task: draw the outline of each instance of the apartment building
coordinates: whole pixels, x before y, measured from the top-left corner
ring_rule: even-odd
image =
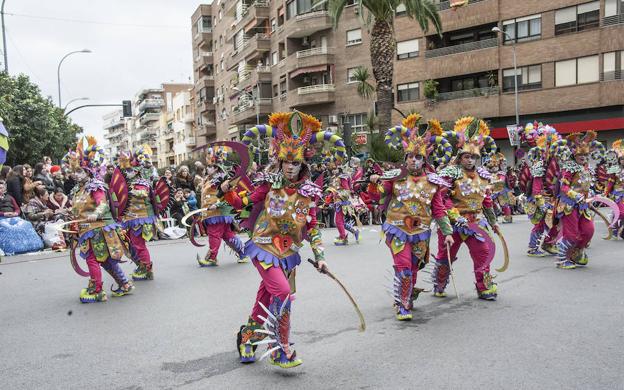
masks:
[[[593,129],[599,131],[601,140],[609,141],[624,135],[624,1],[620,0],[470,0],[469,5],[453,10],[448,0],[437,2],[442,20],[443,33],[440,37],[433,30],[423,33],[415,22],[406,16],[403,8],[396,9],[395,27],[397,42],[397,55],[395,59],[395,122],[400,121],[402,113],[415,109],[427,118],[435,117],[444,122],[469,114],[485,118],[491,123],[494,137],[502,141],[507,138],[506,126],[515,123],[516,104],[514,80],[518,81],[518,109],[521,123],[541,121],[553,124],[563,133]],[[369,36],[357,13],[358,7],[347,7],[337,29],[333,29],[327,11],[312,7],[313,0],[270,1],[223,0],[199,7],[193,16],[195,82],[194,97],[196,105],[203,110],[200,119],[217,125],[210,137],[235,140],[244,129],[264,121],[272,111],[297,109],[319,116],[325,126],[338,125],[346,115],[356,131],[363,129],[364,120],[374,103],[358,97],[352,75],[357,66],[370,67]],[[517,73],[513,65],[514,49],[517,57]],[[510,152],[508,142],[500,142],[504,150]],[[504,35],[491,31],[495,26],[503,30]]]
[[[105,136],[108,142],[108,151],[112,157],[121,151],[134,150],[140,146],[146,144],[152,148],[154,165],[158,166],[168,161],[162,155],[166,149],[161,140],[169,137],[168,126],[168,114],[174,114],[174,96],[182,92],[186,92],[188,97],[188,110],[190,110],[190,91],[193,87],[193,84],[175,83],[164,83],[158,88],[146,88],[139,91],[132,102],[133,116],[129,118],[122,118],[122,110],[116,110],[107,114],[103,117]],[[194,129],[188,133],[190,140],[195,138],[189,136],[194,134]],[[163,121],[162,115],[166,116]]]
[[[190,100],[191,96],[190,90],[178,92],[172,96],[172,111],[163,111],[161,114],[161,130],[159,140],[159,167],[174,166],[180,165],[185,160],[192,157],[193,148],[197,147],[197,138],[195,134],[194,119]]]

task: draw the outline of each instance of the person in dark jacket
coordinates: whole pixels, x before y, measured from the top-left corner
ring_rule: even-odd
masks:
[[[179,189],[183,189],[187,188],[194,192],[195,190],[194,181],[194,177],[190,173],[188,166],[182,164],[178,170],[175,181],[175,187]]]
[[[0,180],[0,218],[10,218],[19,216],[21,211],[15,199],[11,195],[6,192],[7,189],[5,181]]]
[[[54,191],[55,187],[53,182],[44,164],[42,163],[37,163],[34,168],[33,181],[40,181],[41,183],[46,189],[49,193]]]
[[[18,206],[20,206],[23,204],[24,182],[24,166],[20,165],[16,165],[13,169],[7,180],[6,187],[7,185],[7,193],[11,195],[13,199],[17,202]]]

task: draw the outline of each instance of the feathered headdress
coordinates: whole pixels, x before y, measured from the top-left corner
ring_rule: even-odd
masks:
[[[561,160],[568,159],[571,155],[590,154],[592,159],[596,160],[600,160],[604,158],[606,150],[603,144],[596,140],[598,134],[594,131],[588,131],[583,133],[573,133],[569,135],[564,139],[560,139],[552,144],[549,151],[550,156],[555,156]]]
[[[385,136],[385,142],[390,148],[395,149],[402,147],[406,154],[414,154],[423,156],[426,158],[434,153],[434,161],[436,165],[448,163],[452,156],[452,146],[447,139],[442,136],[443,131],[439,121],[435,119],[429,120],[427,129],[423,131],[419,130],[418,124],[422,116],[418,114],[411,114],[402,121],[402,125],[398,125],[388,130]]]
[[[134,154],[134,157],[138,165],[144,167],[147,165],[152,163],[152,158],[153,152],[150,146],[145,143],[137,148]]]
[[[499,152],[495,153],[495,154],[488,156],[484,159],[483,164],[484,165],[488,168],[500,168],[501,163],[506,162],[506,158],[504,154]]]
[[[206,163],[209,165],[215,165],[222,169],[223,169],[223,164],[226,162],[229,151],[229,148],[222,146],[216,147],[211,147],[207,149],[206,154]]]
[[[337,157],[340,159],[344,158],[346,151],[344,143],[340,137],[330,132],[321,130],[321,122],[313,116],[302,113],[298,111],[283,113],[273,113],[269,118],[269,124],[256,126],[248,130],[244,135],[242,142],[247,145],[250,145],[253,139],[261,135],[271,137],[272,139],[272,144],[270,148],[270,154],[282,161],[294,161],[303,162],[314,155],[315,151],[311,147],[312,144],[324,141],[332,145]]]
[[[482,156],[492,155],[497,152],[497,147],[493,138],[489,136],[490,132],[489,128],[483,120],[470,116],[460,118],[456,121],[453,130],[444,132],[443,136],[449,140],[456,143],[457,151],[458,156],[465,153],[470,153],[476,155],[484,155]]]
[[[612,143],[611,148],[606,152],[605,157],[606,161],[609,166],[615,166],[619,164],[619,159],[624,158],[624,139],[618,139]]]

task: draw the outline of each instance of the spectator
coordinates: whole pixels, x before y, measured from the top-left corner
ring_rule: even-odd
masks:
[[[190,189],[192,191],[196,191],[193,182],[193,178],[190,173],[188,166],[183,165],[178,168],[178,170],[175,181],[175,187],[182,190],[186,188]]]
[[[107,185],[110,184],[111,179],[114,172],[115,166],[112,164],[108,164],[106,167],[106,172],[104,176],[104,180]]]
[[[50,170],[52,177],[53,184],[55,189],[61,187],[59,188],[64,188],[64,183],[65,181],[63,173],[61,167],[57,165],[53,165]]]
[[[20,208],[13,196],[7,193],[7,186],[5,180],[0,180],[0,218],[7,218],[18,217],[20,214]]]
[[[172,218],[176,220],[178,225],[181,225],[181,221],[184,216],[189,212],[189,208],[184,195],[184,190],[181,188],[177,188],[175,192],[174,197],[173,203],[171,207],[170,213]]]
[[[19,206],[23,205],[24,201],[24,186],[25,178],[24,174],[26,170],[23,165],[16,165],[13,169],[7,180],[7,191],[15,200]]]
[[[44,156],[42,160],[42,162],[48,173],[49,171],[50,173],[52,165],[52,161],[51,157],[47,156]]]
[[[195,173],[193,183],[195,189],[201,189],[203,185],[203,181],[206,173],[206,168],[201,162],[197,161],[194,164],[195,169]]]
[[[53,196],[50,196],[47,205],[50,209],[54,211],[55,215],[59,216],[68,217],[70,212],[71,204],[67,195],[64,194],[63,188],[57,187],[54,192]]]
[[[71,194],[73,189],[77,183],[75,176],[75,173],[74,173],[70,171],[66,171],[64,186],[63,187],[65,195],[70,196],[71,198]]]
[[[37,233],[41,235],[46,245],[54,250],[67,248],[63,235],[58,232],[57,227],[53,226],[54,222],[64,219],[62,214],[57,214],[47,206],[50,196],[44,185],[38,185],[35,189],[35,196],[29,202],[24,211],[26,217],[33,225]]]
[[[53,181],[49,175],[47,169],[43,163],[37,163],[35,166],[33,180],[38,181],[45,187],[48,192],[53,192],[55,188]]]
[[[3,166],[0,170],[0,180],[6,181],[10,175],[11,171],[12,171],[10,167],[8,166]]]
[[[20,210],[19,206],[13,197],[6,193],[6,183],[0,180],[0,250],[9,255],[34,251],[43,248],[43,243],[41,239],[37,234],[30,223],[20,218],[19,217]],[[20,172],[24,168],[20,166],[19,168]]]
[[[186,200],[190,211],[193,211],[198,209],[197,204],[197,199],[194,193],[188,189],[184,189],[184,197]]]
[[[23,189],[23,201],[22,205],[26,205],[34,196],[34,190],[36,186],[43,184],[42,182],[37,180],[33,181],[33,170],[31,166],[27,164],[24,164],[24,170],[23,172],[24,176]]]
[[[164,172],[164,177],[167,183],[170,187],[172,187],[174,186],[173,177],[171,169],[166,169]]]

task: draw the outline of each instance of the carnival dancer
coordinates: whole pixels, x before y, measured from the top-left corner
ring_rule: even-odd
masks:
[[[599,148],[602,144],[596,141],[597,133],[593,131],[588,131],[584,133],[574,133],[567,136],[565,140],[561,140],[554,144],[551,148],[559,161],[560,177],[559,203],[556,211],[561,221],[562,235],[558,243],[557,267],[563,269],[573,269],[579,266],[586,266],[588,262],[588,257],[586,250],[594,234],[594,224],[589,212],[589,204],[593,180],[593,173],[589,166],[589,156],[593,149]]]
[[[448,246],[442,230],[438,230],[438,249],[433,277],[434,285],[434,295],[438,297],[446,296],[445,290],[449,277],[449,253],[451,263],[457,260],[456,255],[462,243],[466,244],[473,262],[478,298],[486,300],[495,300],[497,296],[497,287],[490,272],[490,266],[494,253],[493,243],[486,230],[490,227],[497,233],[498,227],[489,190],[491,175],[485,168],[475,166],[482,154],[491,155],[496,152],[495,142],[489,135],[489,129],[484,121],[470,117],[464,117],[456,121],[453,131],[444,132],[443,136],[450,141],[456,143],[458,149],[455,162],[442,169],[438,174],[450,184],[446,201],[447,214],[453,227],[453,244]],[[480,219],[480,214],[485,215],[486,221]]]
[[[108,199],[108,189],[106,185],[101,179],[104,160],[104,149],[97,145],[95,138],[89,136],[81,138],[78,144],[76,152],[70,152],[67,157],[71,169],[76,176],[77,184],[72,193],[73,204],[72,213],[77,226],[78,242],[80,254],[86,261],[88,267],[89,283],[87,288],[83,289],[80,294],[81,302],[86,303],[107,301],[107,297],[102,287],[102,277],[100,266],[106,270],[119,286],[112,290],[112,295],[118,297],[131,293],[134,287],[127,278],[120,266],[120,262],[126,250],[121,238],[122,233],[120,225],[115,222],[112,216]],[[76,261],[72,250],[72,262]]]
[[[249,218],[241,224],[252,228],[251,238],[245,245],[245,253],[250,256],[262,279],[251,315],[247,323],[241,326],[237,340],[241,363],[251,363],[255,361],[255,350],[258,343],[268,344],[268,350],[263,356],[269,356],[271,364],[284,368],[295,367],[302,363],[290,345],[290,319],[295,270],[302,260],[299,253],[305,239],[309,241],[320,271],[326,269],[321,237],[316,218],[317,211],[316,202],[322,195],[321,189],[309,179],[309,168],[305,161],[315,153],[310,144],[326,141],[334,145],[338,154],[343,157],[346,150],[340,137],[321,130],[321,123],[314,117],[299,112],[271,114],[268,125],[261,125],[248,130],[242,141],[248,145],[255,136],[265,135],[273,138],[273,150],[278,160],[277,172],[264,174],[257,186],[248,196],[241,197],[234,191],[229,191],[231,182],[225,181],[222,185],[226,200],[237,209],[247,205],[253,205]]]
[[[613,229],[614,237],[624,239],[624,139],[619,139],[621,140],[614,141],[611,148],[607,154],[607,173],[609,176],[605,191],[605,195],[615,201],[620,211],[620,217]]]
[[[405,153],[405,163],[401,170],[392,170],[381,177],[383,189],[381,203],[387,214],[385,223],[381,226],[394,262],[393,296],[395,300],[396,318],[401,321],[412,319],[413,300],[417,298],[417,294],[413,294],[418,270],[423,268],[429,260],[429,241],[431,233],[430,224],[434,219],[442,232],[444,244],[451,246],[455,243],[452,237],[453,231],[448,218],[439,187],[448,187],[448,183],[437,175],[427,160],[432,151],[442,151],[441,156],[434,156],[439,162],[448,162],[452,155],[452,146],[442,135],[442,128],[437,120],[430,120],[427,131],[420,133],[418,126],[421,116],[417,114],[412,114],[402,121],[402,126],[391,127],[386,134],[385,141],[391,147],[397,149],[401,145]],[[377,175],[371,175],[371,181],[376,182],[381,178]]]
[[[500,152],[484,159],[484,164],[492,176],[491,187],[492,194],[491,196],[494,204],[500,206],[500,212],[502,215],[503,223],[513,223],[512,210],[512,205],[516,202],[514,201],[513,188],[514,184],[511,177],[506,171],[507,169],[505,156]]]
[[[339,246],[345,246],[349,244],[347,231],[353,234],[356,243],[359,243],[360,230],[354,225],[359,221],[355,208],[351,199],[353,196],[353,180],[352,176],[356,171],[351,164],[338,168],[339,173],[332,178],[328,191],[333,195],[335,214],[335,222],[339,235],[334,241],[334,245]]]
[[[370,180],[371,176],[376,175],[382,175],[383,173],[382,169],[372,158],[368,158],[365,162],[363,177],[354,184],[356,184],[360,199],[365,203],[369,211],[370,215],[371,224],[382,225],[381,216],[382,214],[380,205],[381,193],[380,193],[377,185]]]
[[[207,149],[206,162],[206,174],[201,188],[202,224],[208,236],[209,242],[209,249],[203,259],[197,258],[199,265],[203,267],[212,266],[217,266],[218,262],[217,258],[222,241],[236,253],[238,263],[245,263],[249,262],[249,257],[244,255],[244,249],[242,241],[238,238],[232,227],[235,221],[231,208],[222,198],[223,194],[220,188],[221,184],[229,178],[224,165],[227,158],[227,153],[224,148],[211,148]]]
[[[119,211],[118,219],[126,232],[126,236],[130,247],[131,258],[137,267],[131,275],[134,280],[153,280],[154,276],[153,267],[149,250],[146,243],[153,239],[158,229],[159,220],[155,210],[159,207],[154,204],[153,187],[151,174],[147,177],[142,176],[148,172],[145,168],[151,166],[152,149],[147,145],[142,145],[134,153],[122,151],[118,158],[119,169],[113,172],[110,183],[111,192],[115,193],[118,186],[126,186],[128,195],[124,210]]]
[[[528,153],[526,164],[523,168],[519,182],[520,188],[527,196],[526,212],[530,222],[534,225],[530,234],[527,255],[531,257],[543,257],[549,255],[557,255],[557,242],[559,231],[559,221],[555,213],[557,199],[556,194],[558,189],[557,166],[557,161],[551,153],[551,146],[559,140],[560,136],[554,128],[547,125],[532,123],[526,125],[521,135],[521,139],[525,141],[531,148]]]

